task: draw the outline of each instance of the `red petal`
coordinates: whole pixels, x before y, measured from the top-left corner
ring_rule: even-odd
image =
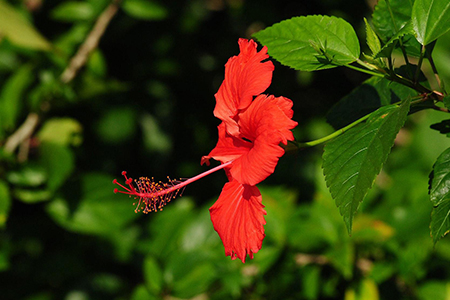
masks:
[[[225,123],[222,122],[218,127],[219,138],[216,147],[210,152],[208,156],[203,156],[201,161],[201,165],[205,163],[209,166],[209,159],[213,158],[224,163],[237,158],[247,153],[251,148],[253,146],[252,143],[233,137],[226,133],[225,127]]]
[[[253,97],[265,91],[271,83],[274,67],[272,62],[268,61],[262,63],[261,61],[268,58],[267,51],[267,47],[263,47],[261,51],[257,53],[257,45],[253,40],[239,39],[240,54],[229,59],[225,66],[225,78],[216,95],[216,106],[214,110],[214,115],[226,123],[228,133],[232,135],[237,136],[239,132],[239,128],[234,118],[238,113],[238,111],[246,108],[251,104]]]
[[[253,102],[246,111],[240,114],[239,125],[243,136],[253,141],[253,145],[250,151],[235,159],[230,170],[231,175],[238,181],[243,184],[255,185],[263,180],[273,173],[279,158],[284,154],[284,150],[278,145],[281,143],[287,144],[287,140],[294,140],[291,130],[298,124],[288,116],[292,116],[291,109],[292,101],[283,97],[279,97],[260,95]]]
[[[287,140],[293,140],[294,138],[291,129],[296,128],[297,122],[291,120],[293,113],[291,108],[292,106],[292,101],[287,98],[262,95],[259,95],[248,108],[248,109],[239,115],[239,125],[241,129],[241,135],[251,140],[255,140],[260,135],[267,134],[269,138],[273,138],[273,142],[287,144]]]
[[[263,216],[267,214],[262,203],[262,197],[257,187],[241,184],[235,180],[225,184],[219,198],[216,202],[210,209],[211,220],[225,247],[225,256],[231,256],[232,260],[239,258],[244,264],[246,259],[247,253],[253,260],[253,254],[260,250],[265,236],[264,231],[264,226],[266,222]]]
[[[243,184],[256,185],[265,179],[273,173],[280,157],[285,153],[284,149],[280,147],[278,142],[270,142],[271,138],[266,135],[262,135],[256,139],[252,148],[248,153],[235,159],[231,166],[230,171],[231,175],[239,182]]]

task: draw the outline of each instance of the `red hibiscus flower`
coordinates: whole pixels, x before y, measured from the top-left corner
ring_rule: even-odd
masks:
[[[225,247],[225,254],[233,259],[240,258],[244,263],[247,255],[251,258],[260,249],[264,238],[265,213],[261,195],[256,185],[273,173],[279,159],[284,153],[284,149],[280,147],[280,143],[287,144],[288,140],[294,140],[291,130],[298,124],[291,120],[293,113],[291,109],[292,101],[283,97],[260,95],[242,112],[238,114],[239,137],[235,137],[227,132],[225,128],[227,124],[223,122],[218,126],[219,140],[216,146],[209,155],[202,158],[202,163],[208,163],[210,158],[226,163],[232,163],[225,167],[230,182],[225,185],[216,203],[210,208],[211,220]]]
[[[280,157],[284,154],[284,149],[279,145],[294,140],[291,130],[298,124],[293,120],[292,101],[284,97],[260,95],[270,84],[274,65],[270,62],[261,62],[268,57],[265,48],[257,52],[255,42],[239,39],[241,53],[228,61],[225,67],[225,79],[216,95],[216,106],[213,114],[223,121],[218,127],[219,138],[216,147],[206,156],[202,157],[201,164],[208,164],[211,158],[221,162],[220,166],[182,182],[156,183],[145,177],[136,181],[137,189],[133,186],[133,180],[125,176],[127,187],[120,184],[114,179],[114,183],[122,187],[124,191],[114,190],[118,192],[139,197],[138,210],[142,203],[145,212],[160,210],[168,202],[182,189],[188,184],[220,169],[225,169],[229,182],[225,184],[217,201],[210,209],[211,220],[225,247],[225,254],[233,259],[239,258],[244,263],[248,254],[251,258],[261,248],[264,237],[265,213],[261,195],[256,185],[273,173]]]

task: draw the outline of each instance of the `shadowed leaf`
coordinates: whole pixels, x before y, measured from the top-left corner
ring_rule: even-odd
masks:
[[[430,185],[429,189],[430,199],[434,206],[432,214],[430,228],[434,243],[447,234],[450,229],[450,148],[448,148],[437,159],[430,177]]]
[[[409,97],[401,106],[393,105],[382,107],[373,113],[365,123],[356,126],[330,142],[325,146],[325,150],[323,156],[323,169],[327,185],[343,217],[349,233],[351,232],[353,218],[361,202],[373,184],[375,177],[380,171],[394,143],[395,138],[398,132],[403,125],[406,119],[410,104]]]

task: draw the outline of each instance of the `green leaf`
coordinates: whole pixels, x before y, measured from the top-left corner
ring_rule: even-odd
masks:
[[[209,259],[207,259],[197,251],[190,252],[177,252],[170,256],[165,271],[164,278],[168,278],[167,283],[172,290],[173,296],[180,298],[191,298],[206,291],[208,287],[217,277],[217,271]]]
[[[71,174],[75,166],[74,156],[72,152],[69,148],[54,143],[48,142],[43,142],[40,146],[41,161],[47,172],[48,176],[48,180],[47,185],[48,189],[53,191],[60,187]]]
[[[432,173],[430,175],[430,185],[429,189],[430,199],[434,206],[432,213],[430,229],[431,229],[431,234],[435,243],[441,238],[447,234],[450,229],[450,148],[448,148],[438,157],[434,165]]]
[[[36,187],[43,184],[47,181],[47,174],[45,170],[41,165],[33,164],[28,164],[23,167],[17,170],[12,171],[7,174],[7,180],[12,184],[24,187]]]
[[[52,192],[48,190],[32,189],[15,188],[13,192],[15,198],[16,198],[23,202],[28,203],[35,203],[42,202],[50,200],[52,196]]]
[[[77,121],[73,119],[69,118],[54,118],[46,121],[40,130],[37,135],[41,142],[49,142],[61,145],[62,146],[71,146],[69,145],[77,146],[81,144],[82,138],[81,136],[82,128],[81,124]]]
[[[445,33],[450,30],[450,1],[446,0],[415,0],[412,10],[412,22],[417,40],[423,45],[427,45],[435,40]]]
[[[97,133],[102,140],[109,143],[119,143],[127,139],[131,138],[137,129],[137,125],[136,114],[134,110],[128,107],[123,107],[121,108],[113,108],[105,112],[98,122]]]
[[[413,32],[412,22],[407,22],[396,34],[389,39],[379,52],[374,52],[374,57],[377,58],[384,57],[388,57],[390,56],[392,52],[396,42],[406,35],[414,33]]]
[[[420,300],[446,300],[450,299],[450,282],[431,280],[427,280],[425,283],[418,288],[418,295]]]
[[[381,50],[381,45],[380,41],[378,37],[374,31],[371,26],[368,22],[366,18],[364,18],[364,20],[366,27],[366,42],[373,55],[377,53]]]
[[[112,191],[112,181],[110,177],[102,174],[87,174],[83,176],[81,183],[81,199],[76,207],[72,207],[67,200],[59,197],[48,204],[47,209],[48,214],[59,224],[69,230],[77,232],[109,236],[114,231],[119,230],[132,220],[139,216],[134,211],[133,204],[134,200],[127,197],[123,198],[123,195],[115,195]]]
[[[84,21],[89,21],[95,17],[95,12],[91,4],[87,2],[83,2],[67,1],[59,5],[51,11],[52,18],[61,21],[71,22]]]
[[[154,295],[149,292],[147,288],[143,285],[138,285],[134,290],[131,297],[131,300],[160,300],[161,298]]]
[[[0,228],[2,228],[5,226],[8,216],[11,204],[11,198],[9,192],[8,185],[4,182],[0,180]],[[1,262],[0,265],[1,266]],[[1,267],[0,268],[1,271]]]
[[[151,20],[162,20],[166,18],[168,14],[167,9],[162,5],[154,1],[150,0],[127,0],[123,3],[122,7],[126,13],[133,17],[138,19]]]
[[[170,153],[173,147],[172,142],[170,138],[164,130],[159,124],[158,119],[153,116],[149,114],[145,114],[141,117],[140,124],[142,129],[143,141],[144,146],[149,150],[153,152]]]
[[[332,247],[327,251],[325,255],[330,261],[333,266],[342,273],[343,277],[349,280],[352,278],[354,264],[355,252],[353,245],[350,241],[344,241],[346,242],[339,243]]]
[[[358,59],[360,55],[360,48],[357,36],[353,28],[349,23],[342,19],[335,17],[317,15],[315,16],[307,16],[295,17],[291,19],[280,22],[253,35],[263,44],[268,47],[268,51],[270,55],[281,63],[297,70],[310,71],[326,69],[349,64]]]
[[[23,17],[14,7],[2,0],[0,0],[0,35],[4,35],[14,44],[22,47],[39,50],[50,50],[52,46],[33,26],[30,22]]]
[[[376,57],[389,56],[393,50],[395,45],[395,42],[399,40],[395,37],[405,26],[410,21],[411,17],[412,7],[414,2],[413,0],[403,1],[393,1],[379,0],[374,10],[372,22],[376,31],[383,42],[387,44],[387,46],[383,48],[381,53]],[[413,34],[403,34],[402,38],[399,36],[402,40],[403,46],[407,54],[418,57],[420,54],[420,45],[414,37]]]
[[[323,170],[327,185],[335,202],[343,217],[349,233],[351,233],[353,218],[361,202],[373,184],[375,177],[380,171],[394,143],[395,138],[398,132],[403,125],[406,119],[410,104],[410,98],[402,103],[400,106],[395,105],[385,106],[372,113],[366,123],[356,126],[333,140],[326,145],[323,157]]]
[[[0,124],[3,128],[7,130],[11,130],[15,128],[16,122],[24,102],[23,96],[25,91],[33,81],[34,75],[30,66],[25,65],[20,68],[12,75],[8,79],[4,84],[0,94]]]
[[[438,206],[446,201],[450,200],[450,182],[450,148],[448,148],[438,157],[434,165],[433,170],[431,174],[431,178],[429,194],[430,194],[430,199],[434,206]]]
[[[346,290],[345,296],[345,300],[351,300],[349,299],[358,300],[379,300],[379,293],[378,288],[376,284],[373,280],[369,278],[365,278],[359,282],[357,288],[350,288]]]
[[[330,109],[327,115],[327,122],[333,126],[336,129],[342,128],[351,123],[383,106],[395,103],[407,98],[409,96],[415,96],[417,93],[412,89],[401,84],[393,82],[383,78],[373,77],[367,80],[361,85],[356,88],[350,93],[344,97]]]
[[[194,205],[192,201],[184,197],[178,199],[166,207],[163,212],[155,213],[149,229],[153,238],[150,243],[145,245],[145,253],[149,252],[156,256],[164,258],[173,251],[177,251],[183,243],[180,239],[185,231],[189,226],[195,216],[193,211]]]
[[[379,0],[375,7],[374,12],[372,16],[372,21],[376,31],[384,42],[389,41],[400,29],[404,27],[406,23],[410,20],[412,11],[413,1],[389,1],[383,0]]]
[[[157,262],[152,255],[150,255],[145,258],[143,267],[145,282],[147,289],[153,293],[156,294],[160,293],[162,288],[163,282],[163,278],[161,269],[158,264]]]

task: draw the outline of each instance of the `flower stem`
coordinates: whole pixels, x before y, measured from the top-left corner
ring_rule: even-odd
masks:
[[[368,119],[371,114],[368,114],[363,117],[344,127],[336,131],[329,135],[319,139],[307,142],[295,142],[296,146],[300,149],[303,148],[312,147],[326,142],[331,139],[336,137],[347,131],[358,124]]]

